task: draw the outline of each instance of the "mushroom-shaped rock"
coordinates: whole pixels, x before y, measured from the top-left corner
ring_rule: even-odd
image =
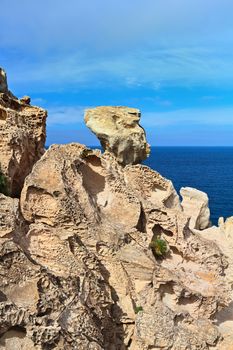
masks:
[[[140,117],[141,115],[139,109],[124,107],[99,107],[86,110],[85,119],[85,123],[98,138],[103,148],[114,155],[119,163],[123,165],[139,163],[147,158],[150,152],[150,148],[146,141],[146,137],[144,129],[139,124]]]
[[[0,93],[6,93],[8,90],[7,83],[7,79],[5,71],[1,68],[0,69]]]

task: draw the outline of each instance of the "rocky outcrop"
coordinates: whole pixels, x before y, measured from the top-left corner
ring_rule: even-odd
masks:
[[[3,70],[1,70],[0,87],[0,162],[1,170],[6,178],[7,180],[7,190],[10,195],[18,197],[22,188],[25,177],[29,174],[35,162],[41,157],[44,152],[45,139],[46,135],[45,127],[47,114],[45,110],[37,107],[30,106],[28,100],[23,99],[19,100],[10,93],[7,88],[6,76]]]
[[[232,306],[233,302],[233,254],[233,219],[220,219],[218,227],[210,226],[209,219],[208,198],[204,193],[190,188],[182,189],[182,204],[171,182],[146,166],[137,164],[147,154],[145,136],[138,124],[139,111],[120,107],[112,108],[101,107],[87,112],[86,120],[96,132],[106,149],[103,155],[99,150],[91,150],[80,144],[53,145],[43,154],[45,111],[30,106],[30,98],[26,96],[20,100],[15,99],[9,92],[0,93],[2,116],[1,160],[12,193],[23,186],[19,199],[0,195],[0,349],[46,350],[50,349],[105,350],[151,350],[155,349],[174,350],[230,350],[233,342]],[[17,182],[16,177],[23,165],[28,169]],[[108,121],[110,126],[104,126]]]
[[[85,123],[98,138],[99,139],[104,150],[114,154],[119,163],[123,165],[130,164],[135,164],[139,163],[147,158],[150,152],[150,148],[146,141],[145,132],[143,128],[139,124],[140,116],[140,112],[138,109],[125,107],[98,107],[86,110],[85,119]]]
[[[26,178],[20,201],[20,207],[25,223],[23,227],[13,226],[10,236],[5,237],[1,258],[10,269],[4,272],[6,286],[2,286],[3,299],[1,304],[2,310],[3,335],[0,342],[17,340],[11,331],[20,330],[23,343],[31,342],[36,349],[96,349],[123,349],[138,350],[162,348],[167,349],[187,349],[187,344],[192,344],[190,349],[210,349],[221,342],[221,333],[213,320],[215,315],[228,306],[231,289],[223,275],[227,268],[227,259],[215,243],[202,236],[197,232],[193,233],[188,226],[189,218],[183,211],[172,183],[147,167],[140,165],[121,167],[113,156],[90,150],[78,143],[63,146],[53,145],[34,166],[31,174]],[[151,242],[166,241],[166,253],[160,256],[152,247]]]
[[[227,262],[227,267],[224,271],[224,278],[228,289],[230,289],[230,293],[228,305],[214,315],[214,321],[218,328],[222,336],[222,340],[221,341],[216,348],[218,350],[231,350],[233,342],[233,321],[232,317],[233,313],[233,292],[232,288],[233,282],[233,253],[232,255],[233,247],[233,216],[225,221],[222,217],[219,223],[219,227],[213,226],[201,231],[199,231],[202,237],[216,244],[224,255]]]
[[[190,217],[189,227],[194,229],[201,230],[208,228],[211,225],[210,220],[210,211],[208,206],[208,202],[209,202],[207,194],[203,192],[193,188],[187,187],[183,188],[181,188],[180,193],[183,199],[181,204],[184,211],[186,215]]]

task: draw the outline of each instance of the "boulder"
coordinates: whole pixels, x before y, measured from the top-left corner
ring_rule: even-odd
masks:
[[[190,221],[189,224],[190,228],[200,230],[202,230],[210,226],[210,211],[208,206],[208,202],[209,202],[207,194],[203,192],[193,188],[189,187],[185,187],[181,188],[180,193],[183,199],[181,204],[185,214],[190,217]]]
[[[139,124],[140,117],[141,115],[139,109],[124,107],[99,107],[86,110],[85,119],[85,123],[98,138],[104,150],[113,154],[121,165],[131,164],[135,164],[139,163],[147,158],[150,152],[150,148],[146,141],[145,131]]]

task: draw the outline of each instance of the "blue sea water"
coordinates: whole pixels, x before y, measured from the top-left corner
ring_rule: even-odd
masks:
[[[207,193],[209,198],[209,205],[211,212],[211,220],[213,224],[217,224],[218,218],[221,216],[225,217],[233,216],[233,147],[152,147],[151,154],[149,158],[144,163],[164,176],[172,181],[177,191],[179,191],[181,187],[187,186],[196,188]]]

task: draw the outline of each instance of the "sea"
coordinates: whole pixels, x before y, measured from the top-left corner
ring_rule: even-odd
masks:
[[[193,187],[202,191],[206,192],[209,198],[209,205],[211,213],[211,220],[213,224],[217,225],[218,219],[221,216],[225,218],[233,215],[233,147],[152,147],[150,156],[144,163],[160,173],[163,176],[173,181],[174,186],[179,193],[180,187]]]

